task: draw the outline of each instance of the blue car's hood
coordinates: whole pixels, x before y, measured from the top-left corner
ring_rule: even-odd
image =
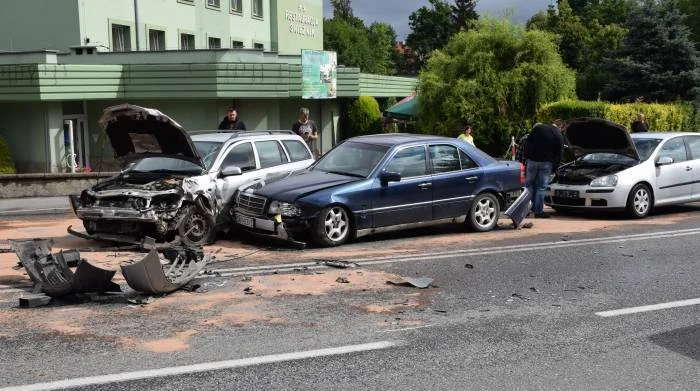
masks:
[[[308,171],[301,174],[291,176],[275,182],[269,183],[259,189],[253,190],[254,194],[268,198],[286,202],[293,202],[303,196],[323,189],[361,180],[362,178],[335,174],[318,171]]]

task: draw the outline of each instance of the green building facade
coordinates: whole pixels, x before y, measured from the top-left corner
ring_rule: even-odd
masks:
[[[299,106],[308,107],[321,132],[321,150],[328,151],[338,139],[337,125],[339,114],[338,99],[310,100],[301,98],[301,49],[322,49],[323,0],[25,0],[4,6],[0,19],[0,85],[0,136],[8,141],[18,173],[63,172],[69,171],[71,145],[80,169],[116,169],[111,149],[96,121],[105,107],[126,102],[156,108],[169,115],[189,130],[215,129],[228,107],[235,106],[249,129],[289,129],[297,117]],[[414,78],[394,77],[366,74],[357,68],[344,67],[340,63],[337,73],[337,98],[342,99],[366,95],[378,97],[401,97],[409,95],[415,90],[417,82]]]

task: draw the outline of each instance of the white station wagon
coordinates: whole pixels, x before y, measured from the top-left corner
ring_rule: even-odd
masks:
[[[623,126],[601,119],[583,119],[570,122],[565,133],[569,148],[573,153],[575,160],[558,168],[546,192],[545,203],[558,211],[573,210],[625,210],[632,218],[644,218],[657,206],[686,203],[700,200],[700,134],[680,132],[654,132],[629,134]]]

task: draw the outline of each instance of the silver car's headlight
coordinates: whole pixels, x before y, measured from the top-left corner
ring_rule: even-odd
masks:
[[[600,177],[593,180],[590,184],[590,186],[595,187],[613,187],[617,185],[618,179],[617,175],[610,175],[608,176]]]
[[[268,209],[268,213],[274,215],[281,215],[291,217],[296,216],[300,216],[302,212],[301,209],[294,205],[289,203],[277,201],[272,201]]]

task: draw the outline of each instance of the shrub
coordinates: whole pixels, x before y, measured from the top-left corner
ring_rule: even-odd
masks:
[[[5,139],[0,136],[0,174],[15,174],[16,170],[13,161],[9,147]]]
[[[614,104],[601,101],[562,100],[544,106],[538,111],[537,118],[539,122],[550,122],[558,118],[566,120],[588,117],[602,118],[612,121],[629,128],[639,112],[644,112],[650,131],[700,131],[700,115],[697,104],[685,102],[681,102],[673,104],[643,103]]]
[[[381,121],[380,123],[381,114],[377,100],[375,98],[368,96],[361,96],[351,103],[348,112],[348,117],[349,123],[347,124],[352,136],[376,133],[381,132]]]

